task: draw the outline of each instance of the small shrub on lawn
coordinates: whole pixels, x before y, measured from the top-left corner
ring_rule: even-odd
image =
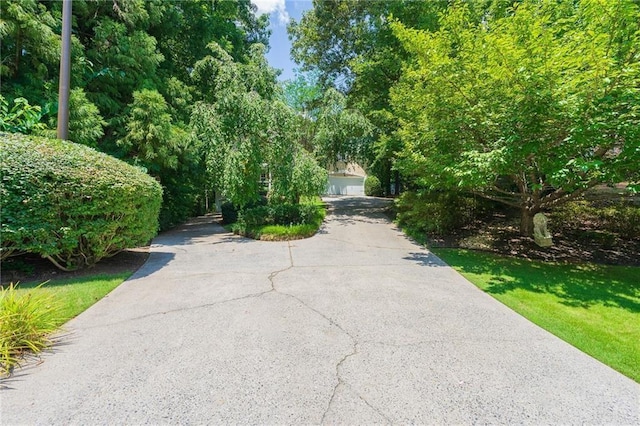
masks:
[[[366,177],[364,184],[365,195],[370,196],[382,196],[383,192],[382,187],[380,180],[375,176],[371,175]]]
[[[52,344],[50,336],[57,328],[58,323],[57,314],[58,308],[52,296],[46,293],[29,292],[25,294],[18,294],[15,286],[12,284],[0,290],[0,375],[8,375],[24,355],[31,353],[37,354]]]
[[[135,167],[85,146],[63,141],[15,134],[0,134],[0,170],[2,177],[0,192],[2,207],[2,258],[25,252],[37,254],[48,259],[62,269],[68,270],[91,265],[124,249],[146,244],[156,233],[158,228],[158,215],[162,198],[162,189],[158,182]]]

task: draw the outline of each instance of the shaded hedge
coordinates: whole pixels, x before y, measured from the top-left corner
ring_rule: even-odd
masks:
[[[481,207],[476,199],[457,192],[445,191],[407,191],[396,200],[397,218],[400,225],[411,229],[416,232],[438,235],[444,235],[470,223],[480,211]]]
[[[281,225],[286,226],[312,224],[316,218],[318,209],[317,205],[309,204],[299,204],[284,203],[280,204],[272,204],[243,209],[238,214],[237,223],[243,227],[252,228],[267,225]]]
[[[156,233],[158,228],[158,215],[162,198],[162,190],[158,182],[138,169],[108,155],[75,143],[16,134],[0,134],[0,169],[2,176],[0,195],[2,206],[2,258],[25,252],[38,254],[50,260],[62,269],[73,269],[94,264],[101,259],[115,254],[124,249],[146,244]]]

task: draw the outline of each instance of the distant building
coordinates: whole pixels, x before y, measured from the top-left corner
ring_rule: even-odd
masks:
[[[326,191],[326,195],[364,195],[364,181],[366,177],[365,171],[357,163],[348,163],[341,161],[337,161],[334,165],[328,168],[328,183]]]

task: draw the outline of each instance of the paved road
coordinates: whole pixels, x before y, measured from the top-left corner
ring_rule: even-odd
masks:
[[[149,261],[128,281],[68,325],[74,336],[38,365],[21,370],[1,392],[1,424],[155,424],[164,423],[233,424],[403,423],[640,424],[640,386],[535,326],[475,288],[429,252],[409,241],[384,218],[382,200],[359,198],[329,199],[332,211],[320,233],[311,239],[289,242],[259,242],[232,236],[205,218],[155,239]]]

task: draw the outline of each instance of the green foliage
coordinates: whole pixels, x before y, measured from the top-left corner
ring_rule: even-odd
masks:
[[[212,181],[206,169],[201,141],[190,141],[188,126],[194,103],[205,100],[215,101],[217,97],[211,87],[211,74],[194,72],[196,64],[211,54],[210,44],[218,45],[231,62],[246,65],[237,80],[266,99],[275,96],[275,71],[266,66],[265,47],[268,42],[268,17],[256,17],[250,0],[226,1],[192,0],[181,2],[166,2],[135,0],[100,1],[74,0],[73,19],[70,115],[70,139],[143,167],[159,180],[165,190],[161,217],[162,227],[168,227],[204,210],[203,193],[211,191]],[[30,102],[28,123],[47,122],[55,128],[55,117],[49,116],[49,105],[56,105],[58,80],[62,3],[31,0],[8,0],[2,2],[0,19],[2,95],[8,100],[23,98]],[[15,117],[10,117],[12,105],[4,104],[2,129],[41,134],[41,129],[24,124],[25,113],[18,124]]]
[[[35,291],[20,295],[15,285],[11,284],[7,287],[0,288],[0,375],[8,375],[19,362],[21,358],[30,353],[37,354],[51,345],[52,341],[50,336],[59,326],[57,315],[57,302],[48,295]]]
[[[313,143],[316,155],[323,160],[325,164],[329,165],[334,163],[340,158],[347,161],[363,161],[366,157],[365,153],[369,145],[372,134],[372,125],[364,115],[358,111],[347,107],[347,101],[344,95],[331,87],[324,93],[319,111]]]
[[[240,211],[238,217],[238,223],[243,226],[250,227],[255,227],[270,224],[283,225],[310,224],[314,219],[316,212],[316,206],[305,204],[286,204],[273,204],[245,209]]]
[[[132,158],[135,163],[142,165],[152,172],[156,173],[162,168],[173,169],[177,167],[179,147],[176,135],[177,131],[172,128],[168,105],[162,95],[154,90],[144,89],[133,93],[133,102],[129,105],[130,109],[126,126],[127,132],[125,137],[117,143],[125,150],[127,157]]]
[[[394,35],[390,24],[395,21],[401,22],[409,28],[432,30],[438,26],[438,16],[450,2],[444,1],[364,0],[315,1],[313,9],[305,13],[299,22],[292,22],[289,27],[289,34],[293,41],[292,56],[301,65],[303,70],[315,72],[320,85],[324,90],[331,84],[347,94],[349,108],[359,110],[373,126],[371,137],[360,140],[359,162],[381,179],[384,190],[388,191],[390,187],[392,168],[400,143],[394,135],[399,123],[391,108],[389,90],[400,78],[404,62],[410,61],[410,56]],[[470,2],[478,6],[489,2]]]
[[[364,189],[365,195],[370,196],[382,196],[383,194],[381,183],[379,179],[376,176],[370,175],[365,178],[364,185]]]
[[[481,22],[467,3],[456,3],[443,14],[437,32],[417,31],[396,23],[391,26],[412,58],[399,84],[392,91],[392,104],[401,121],[399,135],[403,144],[396,167],[419,186],[435,189],[468,190],[522,210],[521,233],[531,234],[533,214],[566,201],[599,183],[634,182],[640,180],[640,97],[640,59],[636,47],[640,45],[639,8],[633,1],[531,1],[521,2],[501,15],[487,15]]]
[[[627,267],[585,264],[559,264],[522,260],[471,251],[438,249],[435,253],[478,287],[528,319],[574,346],[640,383],[640,354],[637,343],[640,339],[640,324],[637,320],[640,304],[640,284],[638,267]]]
[[[200,145],[206,162],[208,182],[236,207],[243,208],[255,203],[260,197],[262,189],[260,181],[263,174],[270,175],[270,199],[275,203],[290,202],[297,203],[302,196],[320,195],[326,184],[326,173],[302,146],[298,130],[302,124],[294,110],[273,96],[276,89],[274,74],[269,71],[258,73],[257,68],[267,67],[261,56],[255,55],[247,64],[237,64],[219,45],[211,44],[211,54],[197,63],[194,71],[195,79],[207,79],[209,89],[204,101],[197,103],[194,107],[191,119],[193,137]]]
[[[579,229],[583,224],[587,224],[601,231],[618,234],[628,239],[640,238],[640,207],[629,203],[591,203],[584,200],[582,201],[572,201],[560,206],[551,213],[551,217],[556,226],[572,229]]]
[[[224,224],[232,224],[237,222],[238,218],[238,209],[230,202],[225,202],[221,204],[221,211],[222,219]]]
[[[2,233],[2,258],[18,253],[27,252],[38,254],[64,269],[72,269],[92,264],[125,248],[134,247],[147,243],[155,234],[162,193],[161,187],[156,181],[139,170],[116,159],[84,146],[68,142],[3,133],[0,137],[0,165],[3,178],[0,193],[3,208]]]
[[[209,180],[216,190],[236,206],[242,207],[258,200],[260,191],[260,177],[265,159],[266,130],[268,123],[268,101],[247,85],[261,85],[256,81],[246,81],[241,78],[245,71],[245,66],[234,63],[231,57],[219,45],[211,43],[211,54],[196,64],[194,74],[196,79],[207,78],[209,91],[206,102],[196,103],[191,120],[194,137],[200,142],[205,157]]]
[[[297,72],[295,78],[284,82],[283,85],[283,96],[286,104],[295,110],[301,112],[304,116],[317,117],[317,108],[319,103],[322,98],[322,90],[318,81],[318,73],[311,72],[307,73]]]
[[[28,134],[37,133],[46,129],[46,125],[42,122],[43,114],[40,106],[33,106],[24,98],[17,98],[13,100],[13,106],[9,109],[9,102],[0,94],[0,131]]]
[[[312,198],[307,198],[302,203],[296,204],[281,203],[277,204],[271,204],[244,209],[239,212],[237,221],[232,228],[236,233],[258,239],[273,240],[285,240],[310,237],[317,232],[324,218],[325,210],[323,205]]]
[[[79,88],[75,88],[70,91],[69,102],[69,139],[76,143],[93,147],[97,147],[98,142],[104,134],[103,128],[106,124],[99,112],[98,108],[88,100],[83,89]]]
[[[452,192],[421,191],[417,192],[409,191],[404,193],[396,200],[397,218],[400,225],[409,228],[414,232],[444,235],[470,223],[475,218],[479,208],[475,199],[460,193]]]
[[[2,76],[2,89],[9,99],[23,97],[33,100],[38,95],[42,96],[47,89],[47,84],[51,82],[59,66],[60,37],[56,32],[59,20],[54,16],[55,12],[49,8],[54,5],[46,5],[35,0],[7,0],[2,2],[2,21],[0,21],[0,55],[2,59],[0,66],[0,76]]]

